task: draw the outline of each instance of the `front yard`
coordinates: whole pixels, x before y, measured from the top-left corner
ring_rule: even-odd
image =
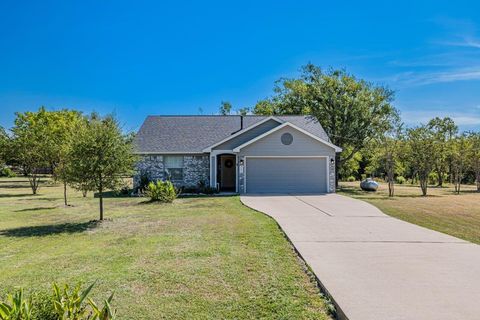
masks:
[[[197,198],[178,199],[173,205],[148,204],[142,198],[110,198],[105,201],[107,221],[100,224],[91,221],[98,218],[98,200],[92,197],[82,198],[80,193],[70,193],[71,207],[63,207],[61,186],[42,185],[37,196],[32,196],[26,180],[22,178],[0,179],[0,292],[10,291],[15,287],[50,291],[52,281],[74,284],[81,281],[88,284],[99,279],[92,295],[99,300],[107,297],[111,291],[115,290],[114,307],[118,309],[119,319],[250,319],[254,318],[277,319],[328,319],[325,303],[314,283],[305,272],[303,265],[273,220],[242,205],[237,197]]]
[[[378,192],[365,192],[360,190],[359,186],[359,182],[341,182],[339,193],[366,201],[374,205],[387,214],[392,216],[421,226],[442,232],[463,239],[480,244],[480,195],[474,186],[462,185],[462,191],[460,195],[455,194],[452,186],[440,188],[434,187],[429,187],[427,197],[422,197],[421,192],[418,186],[407,185],[395,185],[395,198],[388,198],[388,187],[386,183],[381,183]]]

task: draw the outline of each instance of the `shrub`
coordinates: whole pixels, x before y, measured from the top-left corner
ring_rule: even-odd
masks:
[[[348,176],[350,177],[347,177],[346,181],[351,182],[357,181],[355,180],[357,179],[353,176]]]
[[[150,182],[146,190],[146,195],[153,201],[157,201],[165,203],[170,203],[174,201],[178,196],[178,192],[171,181],[163,181],[159,180],[156,182]]]
[[[200,181],[198,185],[199,193],[201,193],[209,195],[213,194],[218,193],[218,192],[217,188],[212,187],[209,185],[204,181]]]
[[[428,177],[428,182],[430,185],[434,185],[438,183],[438,176],[436,172],[431,172]]]
[[[37,292],[32,295],[32,320],[60,320],[59,316],[56,314],[54,304],[52,299],[52,295],[44,292]]]
[[[148,186],[152,181],[149,176],[148,172],[142,172],[139,177],[139,182],[137,187],[136,190],[137,193],[143,193],[147,190]]]
[[[71,289],[66,284],[61,291],[56,283],[54,283],[53,288],[54,288],[53,301],[55,312],[60,320],[111,320],[115,319],[115,311],[111,308],[110,304],[113,298],[113,292],[110,296],[104,303],[104,306],[101,310],[90,297],[89,299],[88,296],[95,283],[91,284],[87,289],[81,291],[81,286],[78,285]]]
[[[396,179],[395,178],[397,184],[404,184],[408,181],[407,180],[405,177],[401,176],[397,176]]]
[[[12,177],[16,177],[16,175],[10,168],[6,167],[5,167],[1,169],[0,170],[0,177],[8,177],[8,178]]]

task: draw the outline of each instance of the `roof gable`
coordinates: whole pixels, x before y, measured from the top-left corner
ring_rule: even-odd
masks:
[[[286,122],[276,127],[255,138],[250,140],[239,146],[233,149],[234,152],[240,152],[243,148],[271,135],[273,133],[285,127],[289,127],[294,129],[304,134],[325,145],[332,148],[337,152],[341,152],[342,148],[339,147],[305,130],[289,122]]]

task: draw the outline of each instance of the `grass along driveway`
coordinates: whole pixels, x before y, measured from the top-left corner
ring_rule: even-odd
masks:
[[[365,192],[360,189],[359,182],[341,182],[339,193],[366,201],[374,205],[388,215],[428,228],[448,234],[469,241],[480,244],[480,195],[474,186],[462,185],[462,192],[458,195],[454,193],[453,187],[445,187],[441,188],[433,187],[429,187],[427,197],[421,196],[421,192],[419,186],[405,185],[395,185],[395,197],[391,198],[388,197],[388,187],[386,183],[381,183],[378,192]]]
[[[52,281],[74,284],[79,281],[89,283],[99,279],[92,295],[99,300],[105,298],[115,289],[114,305],[120,319],[249,319],[254,318],[277,319],[328,319],[325,303],[314,283],[304,271],[304,267],[273,220],[262,214],[244,207],[236,197],[198,198],[179,199],[173,205],[145,204],[141,198],[110,198],[105,201],[107,222],[99,223],[91,221],[98,218],[98,199],[82,198],[80,193],[70,193],[71,207],[62,207],[62,186],[42,185],[37,196],[30,195],[27,181],[20,178],[0,179],[0,292],[20,286],[48,291]]]

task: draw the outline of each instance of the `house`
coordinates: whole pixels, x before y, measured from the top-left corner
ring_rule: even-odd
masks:
[[[141,158],[137,166],[137,174],[134,179],[136,185],[144,175],[151,180],[170,179],[176,186],[195,187],[202,183],[217,188],[223,192],[252,193],[326,193],[335,191],[335,154],[342,150],[331,143],[322,126],[310,116],[227,116],[213,115],[211,116],[148,116],[136,136],[135,141],[136,152]]]

